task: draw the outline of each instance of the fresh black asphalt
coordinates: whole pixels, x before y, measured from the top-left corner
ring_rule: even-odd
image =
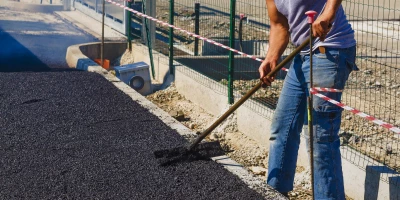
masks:
[[[165,199],[263,199],[260,195],[249,188],[238,178],[213,161],[204,160],[180,163],[165,167],[159,166],[153,154],[154,150],[176,147],[184,144],[185,140],[177,133],[99,75],[93,73],[68,71],[70,72],[51,72],[33,73],[25,72],[0,74],[0,83],[8,83],[0,86],[0,168],[0,199]]]
[[[238,178],[213,161],[205,160],[186,162],[164,167],[159,166],[153,154],[156,150],[180,146],[186,142],[178,133],[166,125],[159,119],[112,85],[98,74],[67,69],[65,67],[65,49],[70,42],[57,42],[60,38],[47,43],[45,38],[9,34],[1,31],[0,43],[14,47],[0,50],[0,199],[262,199],[263,197],[251,189]],[[82,42],[88,42],[91,38],[85,35]]]

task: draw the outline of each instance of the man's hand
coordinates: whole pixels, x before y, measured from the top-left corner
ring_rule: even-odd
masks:
[[[325,17],[322,15],[316,19],[312,25],[313,27],[313,36],[315,37],[319,37],[321,41],[324,41],[328,33],[331,29],[332,25],[331,23],[332,19],[327,18],[329,17]]]
[[[316,19],[312,25],[313,27],[313,36],[318,37],[319,37],[321,41],[325,41],[326,36],[330,30],[334,21],[336,13],[341,4],[342,0],[327,0],[327,2],[324,10],[322,14]]]
[[[262,63],[259,68],[260,78],[260,79],[262,82],[262,87],[264,87],[264,88],[271,85],[271,84],[274,80],[275,77],[265,76],[269,73],[276,67],[277,63],[277,61],[275,60],[271,60],[265,59]]]

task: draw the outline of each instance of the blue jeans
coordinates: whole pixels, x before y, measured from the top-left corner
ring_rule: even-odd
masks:
[[[309,75],[310,65],[310,58],[309,54],[305,55],[300,54],[295,57],[288,73],[285,79],[282,90],[272,122],[270,141],[269,162],[267,183],[280,192],[288,192],[293,190],[293,185],[301,133],[304,124],[307,124],[306,110],[310,79]],[[314,133],[313,141],[314,149],[314,186],[316,199],[345,199],[341,161],[340,148],[340,142],[338,134],[340,126],[342,109],[318,97],[314,96],[313,101]],[[318,49],[314,52],[313,59],[313,77],[314,87],[323,87],[328,88],[343,89],[351,71],[357,70],[355,63],[355,47],[343,49],[326,48],[325,54],[320,53]],[[340,101],[342,94],[335,92],[320,92],[323,94],[335,100]],[[309,143],[308,138],[308,128],[305,132],[307,145]]]

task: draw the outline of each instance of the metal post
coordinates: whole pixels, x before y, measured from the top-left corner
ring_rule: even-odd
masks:
[[[173,59],[174,53],[173,45],[174,31],[173,33],[174,29],[173,28],[169,28],[169,70],[171,75],[175,74],[174,73]],[[169,19],[169,23],[172,25],[174,25],[174,0],[170,0],[169,10],[170,12]]]
[[[229,59],[228,78],[228,102],[229,104],[233,104],[234,103],[233,90],[233,84],[234,78],[233,80],[234,70],[234,52],[230,51],[229,52]],[[231,0],[230,5],[230,36],[229,47],[234,48],[235,48],[235,22],[236,0]]]
[[[71,1],[73,0],[63,0],[63,10],[66,11],[71,11]]]
[[[199,24],[200,20],[199,22],[200,8],[200,3],[195,3],[195,34],[198,35],[199,35]],[[198,56],[199,42],[199,40],[196,36],[194,43],[194,55],[197,56]]]
[[[155,38],[155,24],[148,20],[147,18],[143,17],[144,20],[143,23],[145,33],[144,36],[146,36],[145,40],[148,48],[151,70],[153,79],[155,79],[155,70],[153,56],[152,49],[154,48]],[[143,0],[142,8],[145,15],[156,17],[155,16],[155,0]],[[147,12],[154,13],[154,15],[150,14]],[[150,28],[149,26],[150,23]]]
[[[313,139],[314,135],[313,122],[313,93],[312,95],[310,91],[307,99],[308,101],[308,119],[309,139],[309,145],[310,151],[309,149],[310,159],[311,183],[312,197],[313,200],[315,199],[314,180],[314,155],[313,151],[314,147]],[[313,49],[312,40],[312,26],[310,23],[310,37],[309,41],[310,45],[310,70],[309,74],[310,78],[310,87],[309,89],[313,88],[313,68],[312,47]]]
[[[145,0],[143,2],[145,10],[142,10],[149,16],[156,17],[156,0]],[[154,21],[150,20],[148,20],[148,30],[150,38],[149,39],[150,41],[154,41],[151,44],[151,48],[154,48],[154,45],[156,40],[155,36],[156,34],[155,29],[156,31],[156,25]],[[144,43],[147,44],[147,35],[146,30],[145,23],[142,23],[142,38]]]
[[[128,47],[129,51],[132,51],[132,47],[131,30],[132,29],[131,24],[132,21],[131,16],[132,13],[130,11],[126,10],[125,11],[125,32],[127,37]],[[127,3],[127,7],[131,8],[132,6],[131,0],[129,0]]]
[[[52,4],[52,0],[50,0],[50,4]]]
[[[308,101],[308,118],[309,140],[309,147],[310,163],[311,177],[311,181],[312,199],[314,200],[315,198],[314,176],[314,141],[313,110],[313,93],[312,95],[311,90],[313,87],[313,36],[312,25],[314,21],[314,17],[317,13],[314,11],[308,11],[305,13],[308,17],[310,40],[309,38],[310,57],[310,69],[309,74],[310,82],[309,95],[307,99]]]
[[[102,32],[101,47],[101,65],[103,68],[104,62],[104,28],[105,12],[105,0],[101,0],[103,1],[102,6]]]
[[[239,41],[240,51],[244,52],[243,51],[243,33],[242,35],[243,31],[243,20],[247,19],[246,18],[244,14],[240,14],[239,30],[238,37],[239,37]]]

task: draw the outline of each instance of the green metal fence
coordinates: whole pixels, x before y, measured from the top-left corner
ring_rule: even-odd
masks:
[[[400,18],[400,1],[388,0],[380,1],[358,0],[344,0],[342,4],[355,31],[357,43],[357,58],[356,63],[360,70],[351,74],[343,96],[343,103],[399,127],[400,123],[400,64],[399,60]],[[174,0],[173,7],[174,12],[170,12],[171,0],[157,0],[157,18],[167,22],[171,19],[176,26],[226,45],[260,58],[264,57],[268,49],[269,21],[264,0],[247,1],[243,0],[199,0],[195,2],[191,0]],[[209,43],[188,36],[181,32],[174,31],[173,38],[169,28],[158,25],[155,46],[156,51],[166,55],[172,54],[174,60],[186,66],[178,69],[204,85],[218,92],[228,95],[227,101],[231,103],[236,100],[258,82],[259,76],[258,72],[259,62],[239,55],[233,55],[227,50]],[[399,178],[393,179],[394,174],[400,172],[400,137],[394,133],[348,112],[344,111],[341,130],[342,156],[360,168],[369,169],[369,165],[384,165],[382,180],[386,181],[393,185],[400,186]],[[270,117],[276,105],[285,75],[283,71],[278,76],[272,87],[266,90],[260,90],[244,105],[265,117]],[[141,18],[134,16],[133,21],[137,24],[142,24]],[[290,45],[283,55],[287,55],[294,49]],[[232,6],[230,2],[235,2],[236,9]],[[134,31],[140,38],[140,31]],[[173,47],[168,45],[169,41],[173,43]],[[133,2],[134,6],[141,2]],[[193,69],[200,73],[192,73]]]

